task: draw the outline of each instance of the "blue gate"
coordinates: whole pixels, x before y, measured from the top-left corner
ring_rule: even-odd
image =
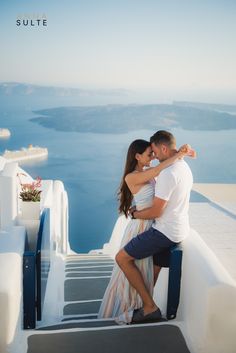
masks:
[[[38,233],[37,244],[35,251],[28,251],[27,246],[23,256],[23,329],[34,329],[36,326],[36,319],[41,321],[42,315],[42,311],[45,295],[48,276],[50,265],[50,209],[46,208],[43,212],[40,218],[40,224]]]

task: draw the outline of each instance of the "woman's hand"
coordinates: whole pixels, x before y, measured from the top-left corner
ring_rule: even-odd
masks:
[[[180,158],[183,158],[184,156],[188,156],[192,158],[196,158],[197,155],[195,150],[191,148],[192,147],[188,144],[186,144],[181,146],[177,153],[178,153]]]

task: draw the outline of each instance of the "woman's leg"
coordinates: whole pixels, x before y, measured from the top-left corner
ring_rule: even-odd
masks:
[[[124,273],[130,284],[133,288],[135,288],[138,293],[142,299],[143,303],[143,307],[144,313],[145,315],[155,311],[158,308],[154,301],[145,285],[142,275],[139,270],[135,264],[135,259],[129,255],[127,253],[123,248],[122,250],[120,250],[116,256],[116,261],[119,266]]]
[[[158,266],[154,264],[154,287],[156,283],[160,272],[162,267]]]

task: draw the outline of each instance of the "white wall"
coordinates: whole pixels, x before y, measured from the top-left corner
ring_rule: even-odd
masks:
[[[24,250],[25,236],[25,232],[24,227],[14,227],[8,232],[0,231],[0,307],[0,352],[3,353],[7,352],[9,348],[17,338],[22,326],[22,255]]]
[[[18,211],[17,196],[17,184],[16,177],[18,169],[18,163],[11,163],[10,164],[6,164],[0,175],[0,196],[1,194],[0,203],[0,228],[6,230],[14,225],[15,225],[15,221],[17,216]]]
[[[193,353],[236,353],[236,347],[236,283],[229,275],[212,252],[196,232],[192,230],[190,235],[185,241],[183,245],[183,255],[182,274],[180,303],[178,312],[177,319],[183,323],[184,333],[190,348]]]
[[[108,254],[114,259],[116,255],[120,248],[120,246],[125,229],[128,224],[130,220],[130,218],[126,218],[125,215],[120,215],[117,220],[115,224],[110,238],[109,243],[104,244],[103,249],[99,251],[105,253],[103,254]]]

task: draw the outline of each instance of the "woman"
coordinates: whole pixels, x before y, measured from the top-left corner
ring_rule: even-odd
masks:
[[[151,206],[154,195],[155,177],[164,169],[168,167],[182,157],[191,154],[191,150],[189,145],[182,146],[178,152],[172,157],[164,161],[155,167],[144,170],[146,167],[150,167],[150,161],[154,158],[150,143],[144,140],[134,140],[129,147],[126,160],[125,168],[118,195],[120,200],[119,211],[127,217],[133,201],[134,201],[137,211]],[[116,322],[120,324],[126,323],[127,324],[131,322],[134,310],[142,307],[142,300],[134,288],[130,286],[125,276],[116,263],[109,283],[104,295],[102,303],[98,314],[98,318],[116,318]],[[130,219],[130,221],[125,229],[120,246],[122,248],[134,237],[138,234],[143,232],[151,227],[152,220],[148,220]],[[135,261],[143,276],[146,286],[150,293],[153,293],[154,281],[153,260],[152,256],[144,259]]]

